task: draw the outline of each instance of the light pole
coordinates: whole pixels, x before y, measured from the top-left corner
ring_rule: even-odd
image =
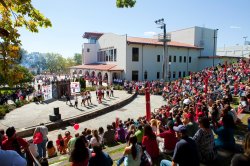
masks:
[[[166,23],[165,25],[164,20],[163,18],[155,21],[156,25],[157,24],[161,26],[159,28],[163,29],[163,37],[160,33],[158,36],[158,40],[161,42],[163,42],[163,56],[162,73],[162,78],[165,82],[169,76],[166,75],[169,75],[169,67],[168,63],[169,59],[168,56],[168,52],[167,41],[168,43],[171,39],[170,38],[170,34],[167,34],[166,31]]]
[[[215,29],[214,32],[214,44],[213,57],[213,68],[214,66],[214,57],[216,53],[217,37],[217,33],[219,29]]]
[[[244,40],[244,45],[247,45],[246,39],[249,37],[247,36],[242,37],[246,40]]]

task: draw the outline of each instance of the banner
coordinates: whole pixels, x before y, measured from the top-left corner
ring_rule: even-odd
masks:
[[[78,82],[71,82],[70,84],[71,92],[72,94],[77,93],[81,92],[80,91],[80,83]]]

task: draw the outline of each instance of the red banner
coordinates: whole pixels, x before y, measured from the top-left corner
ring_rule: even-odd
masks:
[[[146,106],[146,118],[149,122],[151,118],[151,114],[150,101],[150,92],[149,88],[145,88],[145,92]]]

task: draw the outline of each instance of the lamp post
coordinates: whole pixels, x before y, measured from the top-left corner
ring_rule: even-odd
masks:
[[[214,57],[216,53],[217,37],[217,33],[219,29],[215,29],[214,32],[214,44],[213,57],[213,68],[214,66]]]
[[[164,20],[163,18],[155,21],[156,25],[157,24],[161,26],[159,28],[163,29],[163,37],[162,34],[159,34],[158,36],[158,40],[161,42],[163,42],[163,56],[162,73],[162,78],[165,82],[169,76],[166,75],[169,75],[169,67],[168,62],[169,60],[168,55],[168,51],[167,42],[171,41],[170,40],[170,34],[167,34],[166,31],[166,23],[165,25]]]

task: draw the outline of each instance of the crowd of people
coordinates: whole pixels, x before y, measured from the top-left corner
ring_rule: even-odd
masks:
[[[109,155],[102,150],[107,146],[111,146],[115,145],[119,142],[126,144],[122,157],[116,162],[116,165],[134,166],[153,165],[159,165],[163,166],[176,165],[182,166],[187,165],[198,166],[200,163],[209,164],[216,162],[218,157],[218,150],[222,149],[235,154],[231,160],[231,166],[246,166],[250,165],[250,132],[246,133],[242,148],[236,145],[234,135],[238,125],[242,123],[238,116],[243,112],[249,112],[250,98],[250,66],[249,61],[241,60],[238,63],[228,64],[227,63],[214,67],[207,68],[199,72],[191,73],[189,79],[180,79],[164,84],[158,81],[146,82],[126,82],[137,92],[144,87],[149,87],[152,93],[154,88],[161,88],[163,98],[166,103],[153,112],[149,121],[144,116],[137,119],[132,117],[124,121],[118,119],[106,126],[106,130],[102,127],[93,130],[85,128],[81,133],[75,132],[74,138],[69,131],[66,131],[63,137],[60,133],[55,143],[47,138],[47,130],[45,126],[41,125],[35,130],[33,140],[27,142],[23,139],[16,136],[14,128],[8,128],[5,133],[1,130],[1,139],[0,162],[4,156],[15,156],[10,162],[19,161],[17,162],[24,163],[23,157],[28,158],[24,156],[21,149],[26,149],[33,144],[38,148],[31,153],[38,158],[53,157],[59,154],[68,154],[72,166],[76,166],[80,165],[87,166],[98,165],[109,166],[113,165],[113,161]],[[236,108],[231,107],[236,97],[240,97],[240,101]],[[83,98],[88,98],[87,92]],[[80,104],[87,104],[86,100]],[[3,161],[7,163],[8,157]],[[104,94],[100,91],[100,97]],[[99,97],[99,91],[96,96]]]

